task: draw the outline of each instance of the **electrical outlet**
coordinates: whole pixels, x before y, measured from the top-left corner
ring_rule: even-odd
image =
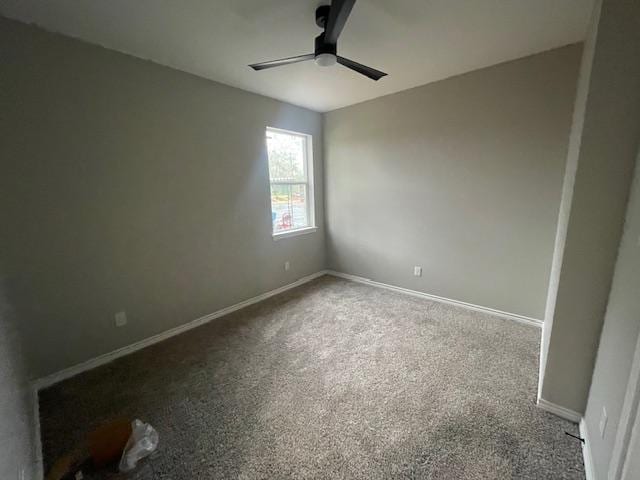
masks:
[[[126,325],[127,323],[127,319],[126,312],[122,311],[121,312],[117,312],[115,315],[115,326],[117,327],[121,327]]]
[[[423,276],[422,275],[422,267],[420,266],[414,266],[414,276],[419,277]]]
[[[290,263],[289,261],[285,261],[284,265],[284,269],[285,271],[289,271],[290,269]]]
[[[601,416],[599,424],[599,430],[601,438],[604,438],[608,419],[606,408],[603,406],[601,414]]]

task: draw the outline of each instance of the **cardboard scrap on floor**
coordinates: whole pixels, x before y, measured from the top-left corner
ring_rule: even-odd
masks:
[[[132,433],[132,421],[128,419],[116,419],[100,426],[89,433],[85,443],[78,446],[55,462],[46,476],[46,480],[78,480],[83,476],[77,477],[78,472],[93,471],[117,464],[120,459]]]

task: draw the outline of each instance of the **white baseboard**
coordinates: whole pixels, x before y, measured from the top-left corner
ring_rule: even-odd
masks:
[[[222,309],[191,321],[187,323],[160,333],[129,345],[107,353],[36,380],[32,384],[36,392],[79,374],[105,364],[149,346],[185,332],[236,311],[306,283],[326,274],[325,269],[304,277],[292,283]]]
[[[291,289],[327,274],[357,282],[391,290],[476,311],[482,312],[534,326],[541,327],[542,321],[528,317],[434,295],[386,284],[357,276],[329,270],[323,270],[304,277],[292,283],[222,309],[191,321],[185,324],[160,333],[132,344],[107,353],[73,366],[38,379],[33,382],[33,386],[37,392],[61,381],[110,362],[116,359],[197,327],[213,320]]]
[[[590,446],[590,438],[587,426],[584,417],[580,419],[579,426],[580,436],[584,439],[584,443],[582,444],[585,475],[586,480],[596,480],[596,478]]]
[[[43,470],[38,397],[38,391],[79,374],[110,362],[127,355],[185,332],[236,311],[296,287],[327,274],[365,284],[427,299],[493,315],[526,324],[541,327],[542,321],[533,318],[455,300],[378,282],[365,278],[329,270],[323,270],[304,277],[292,283],[222,309],[161,333],[99,356],[84,362],[35,380],[32,384],[34,407],[34,422],[36,441],[37,478],[43,478]],[[580,417],[577,413],[571,412],[578,416],[576,420],[570,419],[577,422]],[[563,419],[567,417],[557,412]]]
[[[567,408],[558,405],[548,401],[542,398],[537,398],[537,406],[543,410],[556,415],[571,422],[575,423],[579,423],[582,418],[582,414]]]
[[[423,298],[438,302],[456,306],[475,311],[486,313],[495,316],[534,326],[541,328],[543,323],[541,320],[495,309],[439,296],[387,284],[371,280],[366,278],[331,270],[326,270],[327,274],[353,281],[406,294]]]

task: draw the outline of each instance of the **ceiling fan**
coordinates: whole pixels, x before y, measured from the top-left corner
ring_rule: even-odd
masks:
[[[338,63],[375,81],[388,74],[337,55],[337,42],[356,0],[332,0],[331,5],[323,5],[317,8],[315,14],[317,25],[325,31],[315,38],[315,49],[314,53],[248,65],[257,71],[315,59],[317,65],[325,67],[334,65]]]

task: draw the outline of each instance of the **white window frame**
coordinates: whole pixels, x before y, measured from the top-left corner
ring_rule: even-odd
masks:
[[[269,207],[272,213],[273,211],[271,200],[271,189],[272,185],[306,185],[307,197],[307,217],[309,221],[309,226],[289,230],[282,232],[274,232],[273,227],[273,221],[271,224],[271,231],[273,239],[276,240],[315,232],[317,228],[315,221],[314,171],[313,164],[313,135],[267,126],[265,130],[265,145],[267,153],[267,168],[269,163],[267,140],[266,136],[270,132],[286,134],[303,138],[305,147],[304,152],[304,169],[306,178],[306,182],[272,182],[270,175],[270,170],[268,167],[269,179]]]

